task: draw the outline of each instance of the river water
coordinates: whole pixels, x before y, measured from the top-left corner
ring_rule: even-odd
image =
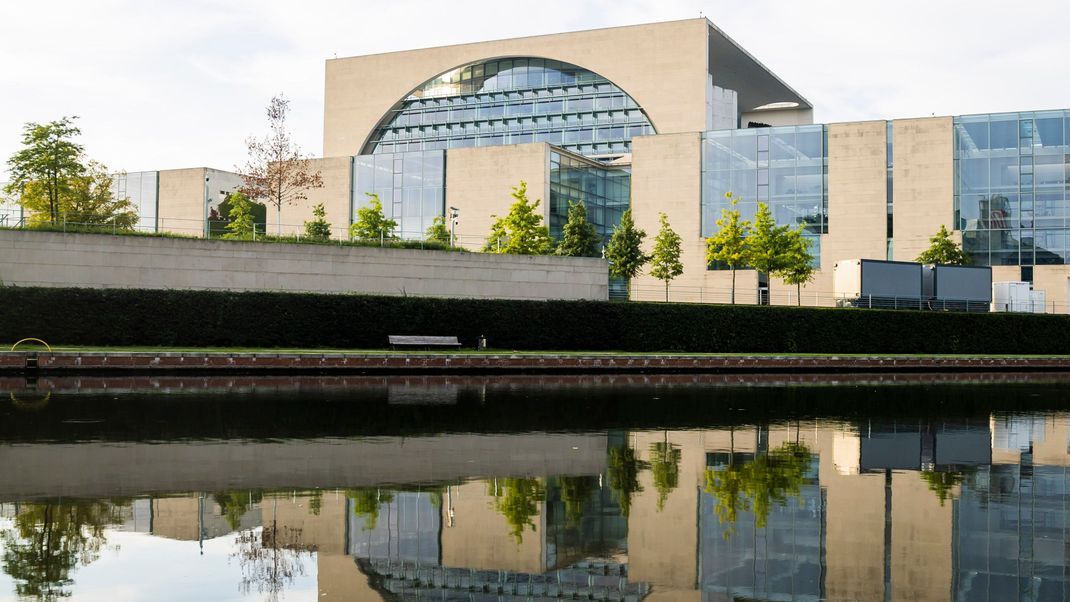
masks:
[[[1070,600],[1070,376],[920,375],[895,376],[648,376],[113,378],[0,379],[0,600],[470,600],[569,599],[625,601],[832,600]]]

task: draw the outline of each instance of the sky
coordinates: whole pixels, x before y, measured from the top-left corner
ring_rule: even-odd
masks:
[[[23,125],[76,114],[87,155],[114,170],[138,171],[200,166],[231,170],[245,162],[245,138],[266,133],[265,106],[279,92],[291,101],[290,129],[303,150],[316,157],[322,152],[323,79],[325,59],[424,47],[706,16],[815,105],[815,122],[829,122],[1070,107],[1070,81],[1066,67],[1070,51],[1070,1],[1038,0],[1020,3],[983,0],[811,0],[804,2],[781,0],[565,0],[515,1],[227,0],[6,0],[0,4],[0,162],[0,181],[6,178],[6,159],[19,148]]]

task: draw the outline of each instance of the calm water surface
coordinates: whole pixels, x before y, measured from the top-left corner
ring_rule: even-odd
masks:
[[[568,599],[624,601],[833,600],[1070,600],[1070,381],[1066,377],[890,377],[702,377],[179,378],[0,380],[0,600],[472,600]]]

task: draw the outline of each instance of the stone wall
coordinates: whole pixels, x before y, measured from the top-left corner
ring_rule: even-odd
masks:
[[[370,248],[323,245],[280,244],[211,240],[59,233],[0,230],[0,282],[7,286],[229,290],[240,291],[297,291],[477,298],[606,300],[608,296],[607,264],[604,259],[502,255],[420,250]]]

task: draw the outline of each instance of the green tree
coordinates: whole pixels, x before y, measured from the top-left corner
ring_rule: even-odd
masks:
[[[810,240],[803,235],[803,225],[797,229],[786,232],[787,244],[783,263],[776,275],[789,285],[796,285],[796,295],[797,305],[801,305],[801,286],[812,280],[817,269],[814,265],[814,258],[810,250]]]
[[[653,251],[650,259],[651,265],[650,275],[665,282],[665,301],[669,301],[669,284],[671,280],[683,273],[683,266],[680,259],[681,253],[681,238],[670,226],[665,213],[659,213],[660,229],[656,237]]]
[[[707,469],[705,490],[713,496],[716,501],[715,511],[721,524],[728,524],[730,529],[725,532],[726,539],[731,533],[731,524],[737,520],[739,511],[753,511],[756,528],[764,528],[771,510],[775,504],[785,504],[789,497],[799,497],[811,463],[812,455],[808,447],[800,443],[788,442],[775,450],[759,454],[751,461],[715,469]]]
[[[3,569],[15,582],[16,595],[21,599],[52,601],[72,596],[69,588],[73,583],[71,572],[78,566],[86,566],[97,560],[107,545],[105,528],[122,522],[121,509],[125,502],[115,504],[97,501],[61,500],[20,504],[12,525],[0,532],[0,544]]]
[[[350,227],[349,233],[351,239],[366,240],[396,239],[394,232],[398,225],[396,221],[385,217],[381,201],[376,193],[365,193],[369,198],[368,206],[358,209],[356,221]]]
[[[375,488],[366,487],[346,491],[345,496],[353,501],[353,512],[364,519],[363,530],[374,530],[377,524],[380,506],[385,503],[390,503],[394,498],[393,493]]]
[[[777,226],[769,207],[764,203],[758,202],[754,221],[748,240],[749,250],[746,262],[748,266],[760,272],[772,275],[780,272],[786,267],[789,239],[791,229],[787,226]]]
[[[581,202],[569,202],[568,217],[562,231],[562,238],[554,253],[563,256],[586,257],[599,257],[599,246],[602,241],[593,224],[587,220],[587,210],[585,204]]]
[[[679,463],[681,459],[681,450],[674,445],[667,442],[667,432],[665,441],[652,443],[650,450],[650,464],[655,488],[658,492],[657,507],[658,512],[662,511],[668,495],[678,486],[679,478]]]
[[[930,247],[916,258],[915,262],[926,264],[961,265],[967,265],[971,263],[971,257],[952,239],[951,232],[942,224],[937,234],[930,238]]]
[[[725,196],[731,200],[731,209],[722,209],[722,216],[717,222],[719,229],[717,233],[707,239],[707,264],[719,263],[726,266],[731,270],[731,303],[735,305],[736,270],[743,266],[747,265],[750,253],[749,237],[750,233],[750,222],[741,218],[741,214],[738,208],[738,202],[729,191]]]
[[[319,203],[313,207],[312,211],[314,220],[304,222],[305,237],[311,240],[322,241],[329,241],[331,234],[331,224],[325,219],[326,215],[325,208],[323,203]]]
[[[227,233],[223,235],[223,239],[238,240],[250,240],[255,238],[255,224],[253,210],[253,204],[242,192],[238,191],[231,195],[229,199],[230,206],[229,215],[230,222],[226,226]]]
[[[427,230],[425,234],[426,240],[431,241],[440,242],[444,244],[451,244],[451,238],[450,232],[447,228],[444,216],[435,216],[431,225]]]
[[[510,477],[489,482],[490,493],[494,498],[495,509],[503,515],[510,527],[510,533],[518,544],[522,543],[524,528],[529,526],[533,532],[537,529],[532,519],[539,514],[539,503],[545,500],[545,487],[537,478],[514,478]]]
[[[61,201],[68,192],[72,178],[84,175],[83,147],[71,140],[82,132],[73,124],[76,117],[65,117],[45,124],[27,123],[23,129],[22,149],[13,154],[7,161],[11,181],[4,190],[9,194],[22,196],[25,189],[35,184],[41,196],[32,195],[26,200],[41,199],[40,206],[23,206],[29,211],[45,214],[49,223],[55,224],[59,222],[61,213]]]
[[[109,226],[115,229],[128,231],[134,230],[139,218],[136,207],[127,197],[117,198],[112,191],[113,177],[102,164],[90,160],[83,175],[73,176],[68,183],[66,198],[60,205],[66,221],[94,226]]]
[[[542,216],[537,210],[542,200],[529,201],[526,192],[526,182],[521,181],[519,186],[513,188],[512,197],[514,201],[506,217],[490,216],[495,219],[483,250],[508,254],[531,255],[545,255],[552,251],[553,243]]]
[[[629,515],[632,494],[643,491],[638,480],[638,473],[649,465],[638,459],[634,449],[628,446],[610,448],[607,474],[609,487],[616,493],[622,514],[626,519]]]
[[[642,252],[641,244],[646,235],[645,231],[636,227],[632,217],[631,208],[622,214],[620,223],[614,229],[606,248],[605,255],[609,263],[609,272],[611,276],[622,278],[628,281],[637,276],[650,257]]]

